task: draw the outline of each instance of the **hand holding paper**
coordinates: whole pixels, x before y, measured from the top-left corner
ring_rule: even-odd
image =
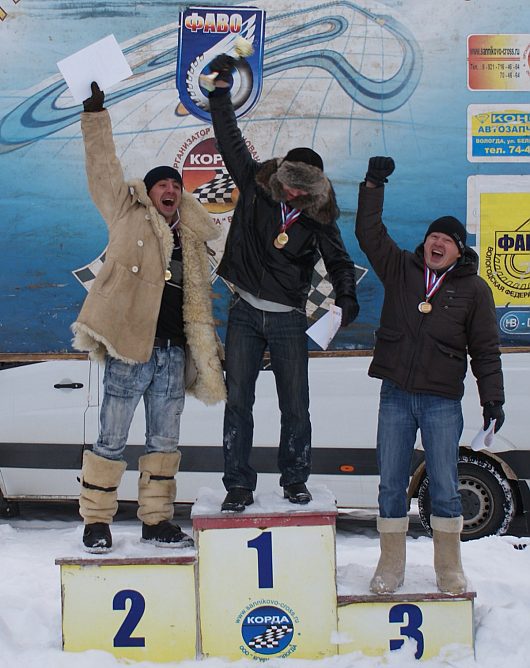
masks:
[[[493,445],[495,425],[496,425],[496,420],[492,420],[486,430],[480,429],[473,439],[470,445],[471,449],[475,451],[479,451],[483,449],[488,449]]]
[[[98,86],[97,82],[92,82],[91,87],[92,92],[91,96],[83,101],[83,107],[85,112],[101,112],[104,108],[103,106],[105,97],[104,92]]]
[[[342,319],[342,309],[335,305],[331,305],[329,311],[306,330],[306,334],[316,342],[322,349],[326,350],[332,340],[340,327]]]
[[[76,103],[80,104],[92,95],[91,82],[97,82],[102,90],[106,90],[113,85],[131,76],[132,72],[114,36],[110,35],[58,62],[57,65],[67,84]]]

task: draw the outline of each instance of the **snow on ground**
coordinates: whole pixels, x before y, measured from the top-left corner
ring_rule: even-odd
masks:
[[[66,653],[61,650],[61,600],[59,567],[54,564],[57,558],[88,557],[81,549],[82,525],[76,519],[74,509],[67,518],[53,519],[53,509],[39,513],[41,520],[32,516],[0,521],[0,668],[117,668],[125,665],[108,653],[94,650],[80,653]],[[452,648],[443,656],[420,662],[430,668],[496,668],[509,662],[510,668],[528,668],[530,664],[530,539],[494,536],[462,544],[463,565],[473,591],[477,593],[475,604],[475,660],[466,649]],[[337,533],[337,588],[340,595],[368,593],[368,583],[379,556],[379,545],[373,521],[360,521],[345,530],[341,521]],[[315,661],[296,659],[272,659],[267,663],[272,668],[287,664],[292,668],[375,668],[381,666],[403,668],[417,665],[413,643],[406,643],[402,649],[378,658],[364,656],[358,653]],[[407,538],[407,570],[403,593],[434,592],[436,588],[432,563],[432,540],[424,535]],[[160,550],[139,542],[139,524],[131,512],[128,518],[120,519],[113,525],[114,549],[112,557],[160,556]],[[192,510],[192,516],[207,514],[214,508],[218,508],[219,494],[202,489],[199,501]],[[199,664],[204,668],[225,668],[236,665],[240,668],[255,666],[255,661],[243,660],[231,663],[222,659],[205,659]],[[272,497],[257,499],[256,509],[265,513],[287,508],[282,499]],[[329,510],[330,502],[326,492],[315,487],[314,510]],[[185,661],[180,663],[162,664],[143,662],[135,664],[138,668],[154,668],[161,665],[182,668],[196,668],[197,662]],[[191,532],[191,521],[186,513],[177,519],[184,529]],[[165,549],[162,556],[173,555],[176,551]],[[192,549],[178,552],[183,555],[193,554]]]

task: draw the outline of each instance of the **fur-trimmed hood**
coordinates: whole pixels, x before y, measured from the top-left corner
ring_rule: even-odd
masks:
[[[289,204],[295,208],[300,209],[310,218],[321,224],[330,224],[338,218],[339,212],[334,191],[330,181],[318,167],[302,162],[292,162],[277,158],[272,158],[261,165],[256,175],[256,182],[275,202],[285,201],[283,185],[293,188],[305,190],[308,194],[289,201]]]

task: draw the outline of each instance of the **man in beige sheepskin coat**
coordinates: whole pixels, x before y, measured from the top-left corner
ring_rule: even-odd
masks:
[[[139,458],[138,516],[142,522],[142,539],[160,546],[185,547],[193,545],[192,539],[171,522],[176,491],[175,477],[181,456],[178,450],[180,416],[184,407],[186,359],[196,374],[186,389],[207,405],[225,400],[225,390],[212,312],[206,242],[218,236],[218,230],[203,207],[189,194],[183,191],[181,175],[173,167],[161,166],[150,170],[143,179],[127,183],[116,155],[109,113],[103,108],[104,94],[93,81],[91,97],[85,100],[81,123],[85,148],[88,183],[92,198],[108,226],[109,240],[104,263],[72,328],[74,348],[89,352],[91,357],[105,362],[104,393],[101,409],[99,437],[92,450],[84,451],[81,482],[80,513],[85,523],[83,541],[86,551],[107,552],[112,546],[110,526],[117,508],[117,489],[126,466],[123,455],[132,418],[140,397],[144,398],[146,423],[146,454]]]

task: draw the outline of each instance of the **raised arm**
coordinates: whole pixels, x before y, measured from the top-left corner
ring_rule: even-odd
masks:
[[[95,204],[109,226],[110,226],[121,207],[130,197],[129,188],[125,181],[121,165],[117,157],[112,132],[111,120],[107,110],[103,108],[104,98],[104,92],[100,90],[97,82],[92,82],[92,96],[83,102],[85,112],[81,114],[81,126],[85,150],[85,162],[90,194]]]
[[[394,161],[387,157],[372,157],[369,161],[365,182],[360,184],[355,231],[361,249],[367,256],[375,272],[383,283],[394,273],[400,263],[402,252],[390,236],[382,220],[384,197],[384,184],[394,169]]]
[[[221,75],[216,79],[215,90],[210,93],[209,101],[212,123],[219,150],[228,171],[237,187],[242,190],[246,184],[253,180],[258,164],[252,157],[239,129],[226,79],[231,77]],[[221,69],[222,65],[218,61],[223,58],[231,58],[223,54],[210,63],[210,69]]]

